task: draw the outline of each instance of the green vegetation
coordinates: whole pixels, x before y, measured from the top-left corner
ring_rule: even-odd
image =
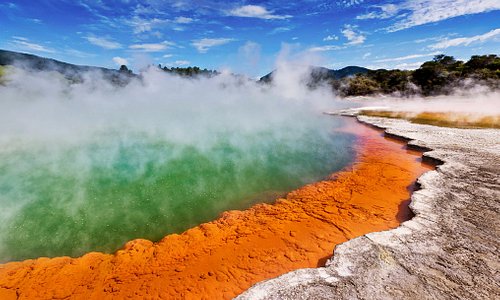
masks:
[[[306,83],[309,88],[315,88],[319,86],[328,85],[340,96],[359,96],[383,94],[393,94],[403,96],[408,96],[420,94],[426,96],[450,94],[458,87],[469,87],[477,83],[496,89],[500,89],[500,58],[497,54],[483,55],[474,55],[466,62],[458,60],[451,56],[441,54],[435,56],[432,60],[424,63],[417,69],[413,71],[405,70],[388,70],[384,69],[372,70],[356,66],[350,66],[337,70],[332,70],[320,67],[312,67],[310,81]],[[47,71],[58,71],[72,82],[79,82],[83,80],[81,73],[90,71],[100,72],[106,80],[121,86],[126,85],[132,78],[141,76],[136,75],[123,64],[118,70],[87,66],[79,66],[33,55],[3,50],[0,50],[0,81],[4,70],[1,66],[15,65],[16,62],[20,62],[34,70]],[[203,76],[210,77],[218,75],[219,71],[204,69],[197,67],[169,67],[158,65],[161,70],[169,73],[186,77],[192,77]],[[260,83],[272,83],[274,71],[260,78]]]
[[[331,87],[342,96],[355,96],[379,94],[398,94],[404,96],[414,95],[419,93],[425,96],[444,94],[448,94],[452,92],[454,88],[462,86],[469,80],[475,83],[479,83],[495,89],[499,89],[500,71],[500,57],[494,54],[488,55],[478,55],[472,56],[470,60],[466,62],[457,60],[453,57],[442,54],[434,56],[433,60],[425,62],[417,69],[413,71],[378,69],[380,70],[371,70],[364,74],[359,74],[338,80],[330,80]]]
[[[184,68],[178,67],[173,67],[169,68],[165,66],[158,65],[159,68],[166,72],[182,76],[188,77],[192,77],[201,75],[209,77],[215,76],[219,74],[220,73],[214,70],[202,69],[198,67],[188,67]]]
[[[477,115],[452,112],[421,112],[417,113],[405,112],[400,112],[377,110],[364,110],[359,113],[362,115],[378,117],[386,117],[391,118],[404,119],[414,123],[432,125],[444,127],[465,128],[495,128],[500,129],[500,116]]]
[[[6,81],[5,77],[4,77],[7,71],[8,66],[4,66],[0,65],[0,85],[2,85],[6,83]]]
[[[121,65],[119,69],[120,72],[123,73],[128,74],[132,74],[132,71],[128,69],[129,68],[125,65]]]
[[[385,94],[392,94],[400,96],[422,95],[426,96],[450,94],[458,87],[469,87],[475,84],[485,85],[495,89],[500,88],[500,58],[496,54],[472,56],[468,62],[460,61],[451,56],[441,54],[435,56],[432,60],[424,63],[416,70],[388,70],[384,69],[372,70],[355,66],[351,66],[336,70],[319,67],[312,67],[308,87],[313,89],[317,87],[326,85],[331,86],[335,93],[343,97]],[[260,78],[259,83],[272,83],[274,71]]]
[[[358,74],[358,75],[338,81],[331,82],[335,90],[340,91],[343,96],[347,96],[366,95],[377,93],[380,89],[379,83],[375,80],[365,75]]]

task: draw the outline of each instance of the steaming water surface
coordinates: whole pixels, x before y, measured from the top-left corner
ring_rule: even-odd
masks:
[[[180,232],[199,223],[214,219],[224,210],[245,208],[256,202],[261,202],[310,182],[318,180],[343,167],[353,158],[350,149],[353,136],[335,131],[340,122],[287,99],[251,88],[240,87],[234,91],[214,87],[207,83],[204,99],[182,94],[181,90],[174,96],[165,97],[162,89],[154,92],[142,83],[140,89],[145,96],[155,100],[145,102],[134,96],[135,90],[113,90],[108,94],[94,91],[84,94],[65,85],[47,94],[30,93],[30,98],[9,87],[0,88],[2,129],[0,137],[0,204],[2,208],[0,227],[0,261],[18,260],[40,256],[79,255],[89,251],[113,252],[127,241],[136,238],[157,240],[169,233]],[[119,102],[126,95],[131,95],[126,102]],[[209,101],[205,106],[194,104]]]

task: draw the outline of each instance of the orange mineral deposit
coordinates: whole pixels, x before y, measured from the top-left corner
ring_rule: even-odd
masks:
[[[181,234],[168,235],[156,243],[145,240],[132,240],[114,254],[89,253],[79,258],[62,257],[49,259],[45,258],[8,263],[0,266],[0,299],[118,299],[127,298],[150,299],[230,299],[258,282],[300,268],[321,266],[331,255],[335,245],[366,233],[394,228],[412,216],[407,206],[415,179],[432,167],[421,162],[421,153],[405,149],[404,143],[385,138],[382,132],[348,119],[346,129],[357,134],[358,140],[356,147],[356,160],[351,166],[327,180],[311,184],[291,192],[285,197],[272,204],[259,204],[243,211],[227,211],[217,220],[197,226]]]

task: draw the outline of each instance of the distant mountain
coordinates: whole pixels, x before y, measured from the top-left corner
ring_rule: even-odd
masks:
[[[103,77],[113,83],[122,85],[128,83],[132,77],[138,76],[125,69],[119,70],[90,66],[84,66],[71,64],[48,58],[41,57],[30,54],[4,50],[0,50],[0,66],[12,65],[23,69],[41,71],[55,71],[61,73],[70,80],[77,81],[82,81],[83,79],[82,74],[86,72],[98,72],[102,73]]]
[[[311,78],[313,82],[332,80],[339,80],[347,77],[352,76],[359,74],[367,74],[370,70],[366,68],[357,66],[348,66],[338,70],[334,70],[322,67],[311,67]],[[272,82],[272,78],[275,74],[277,70],[273,70],[272,72],[260,78],[259,82],[268,83]]]

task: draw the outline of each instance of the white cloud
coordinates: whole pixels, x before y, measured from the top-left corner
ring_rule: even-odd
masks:
[[[114,62],[119,66],[123,65],[127,65],[128,63],[127,59],[120,57],[114,57],[112,58],[113,62]]]
[[[136,16],[131,19],[132,20],[127,20],[126,22],[129,26],[133,27],[133,32],[134,34],[138,34],[151,31],[156,27],[161,26],[167,23],[169,21],[156,18],[148,19],[144,19]]]
[[[440,52],[431,52],[433,53],[419,54],[415,54],[399,57],[383,59],[376,60],[375,62],[381,63],[382,62],[394,62],[408,60],[425,57],[434,56],[442,53]]]
[[[137,15],[142,14],[140,15],[154,14],[159,12],[156,10],[151,6],[146,6],[139,4],[134,8],[134,14]],[[129,2],[126,0],[122,2]]]
[[[186,24],[191,23],[195,20],[193,19],[188,17],[184,17],[180,16],[182,17],[178,17],[174,19],[174,22],[180,24]]]
[[[271,31],[268,33],[271,35],[279,33],[281,33],[289,31],[293,28],[289,27],[286,27],[285,26],[281,27],[277,27],[275,28]]]
[[[55,53],[56,51],[52,49],[39,44],[34,43],[29,41],[27,38],[14,36],[13,38],[13,42],[18,48],[30,51],[40,52],[51,53]]]
[[[223,45],[233,41],[235,40],[231,38],[204,38],[199,40],[194,40],[191,45],[195,47],[200,53],[206,53],[211,47]]]
[[[337,50],[343,49],[346,47],[344,46],[331,45],[327,45],[325,46],[313,47],[308,49],[308,51],[315,52],[321,52]]]
[[[163,58],[169,58],[173,56],[172,54],[167,54],[163,55]]]
[[[369,13],[362,15],[357,16],[356,19],[360,20],[371,19],[386,19],[391,17],[397,14],[400,9],[399,7],[393,4],[388,4],[384,5],[375,5],[372,7],[380,9],[380,13],[379,11],[373,11]]]
[[[473,43],[480,42],[484,42],[491,39],[495,39],[496,37],[500,36],[500,28],[497,28],[481,35],[478,35],[470,37],[465,37],[450,39],[445,39],[435,44],[429,46],[430,49],[445,49],[449,47],[461,46],[462,45],[467,46]]]
[[[371,53],[369,52],[367,53],[366,53],[361,57],[364,59],[365,59],[371,56]]]
[[[423,0],[411,1],[407,0],[406,5],[411,12],[409,16],[393,25],[388,31],[396,31],[424,24],[436,22],[447,19],[459,16],[480,13],[500,9],[500,1],[496,0]]]
[[[431,37],[415,40],[413,42],[418,44],[423,43],[429,42],[432,41],[439,41],[444,39],[445,37],[443,36],[439,36],[441,37]]]
[[[358,16],[357,19],[384,19],[395,17],[399,20],[386,29],[391,32],[397,31],[420,25],[437,22],[451,18],[465,15],[481,13],[500,9],[500,1],[496,0],[407,0],[397,5],[392,4],[380,5],[371,6],[377,10]]]
[[[338,3],[337,4],[342,6],[349,7],[354,6],[360,4],[364,2],[364,0],[341,0],[336,2]]]
[[[232,16],[242,17],[257,18],[269,20],[272,19],[285,19],[293,17],[289,15],[275,15],[272,11],[268,11],[265,7],[256,5],[245,5],[240,7],[233,9],[227,12],[227,15]]]
[[[11,2],[8,2],[4,4],[0,4],[0,7],[5,7],[11,9],[18,9],[19,7],[15,4]]]
[[[160,39],[164,36],[163,35],[160,31],[153,31],[155,32],[151,32],[151,35],[159,39]]]
[[[122,46],[120,43],[109,40],[109,39],[91,36],[88,36],[84,38],[87,39],[88,42],[92,44],[100,47],[106,49],[118,49],[122,47]]]
[[[164,41],[160,43],[152,43],[134,44],[129,46],[129,49],[140,51],[149,52],[155,52],[162,51],[166,49],[170,46],[172,46],[176,44],[168,41]]]
[[[17,40],[28,41],[28,38],[19,36],[12,36],[13,39]]]
[[[346,37],[349,42],[345,44],[347,45],[358,45],[364,43],[364,42],[366,38],[367,37],[357,30],[357,26],[349,25],[345,25],[343,30],[341,30],[341,33]]]
[[[333,35],[328,35],[327,37],[323,38],[323,41],[332,41],[340,39],[337,37],[339,36]]]
[[[408,63],[404,63],[398,64],[394,67],[397,69],[410,70],[412,70],[419,68],[424,62],[423,61],[419,61],[419,62]]]
[[[409,70],[413,70],[418,68],[426,61],[418,61],[416,62],[412,62],[406,63],[408,62],[401,63],[394,65],[395,64],[379,63],[374,65],[370,65],[364,67],[374,70],[381,69],[392,69]]]
[[[65,50],[65,53],[71,56],[77,57],[80,58],[86,58],[95,57],[95,54],[89,53],[74,49],[73,49],[70,48]]]
[[[261,51],[261,45],[258,43],[251,41],[247,41],[245,44],[238,49],[238,56],[241,60],[243,62],[241,63],[251,67],[255,66],[259,63],[260,59]]]
[[[174,62],[174,64],[180,66],[185,65],[189,65],[190,63],[190,61],[184,60],[178,60]]]

